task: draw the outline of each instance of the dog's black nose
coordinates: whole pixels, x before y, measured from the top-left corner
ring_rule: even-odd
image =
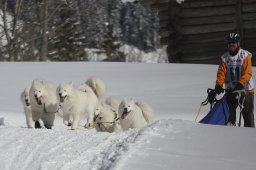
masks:
[[[129,110],[126,108],[124,108],[124,111],[127,112]]]
[[[59,93],[59,96],[61,96],[61,93]]]

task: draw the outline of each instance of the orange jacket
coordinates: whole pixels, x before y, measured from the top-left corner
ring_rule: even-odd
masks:
[[[234,88],[234,85],[238,82],[242,84],[249,93],[254,93],[254,87],[252,77],[252,70],[251,53],[245,50],[242,49],[241,48],[236,56],[230,56],[229,53],[225,53],[221,58],[221,60],[217,73],[216,85],[223,87],[224,83],[225,84],[226,88],[230,89]]]

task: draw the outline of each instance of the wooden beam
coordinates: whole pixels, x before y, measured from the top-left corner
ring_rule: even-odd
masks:
[[[214,24],[200,25],[190,26],[186,26],[182,27],[180,32],[184,35],[191,34],[198,34],[207,33],[223,31],[235,30],[236,26],[232,23],[224,23],[222,24]]]
[[[180,17],[185,18],[189,18],[200,17],[205,16],[203,17],[214,16],[220,16],[230,14],[234,14],[236,13],[236,9],[235,6],[222,6],[218,7],[206,7],[193,9],[193,8],[182,9]]]
[[[236,0],[199,0],[195,1],[195,0],[194,1],[190,0],[185,0],[183,4],[181,4],[183,8],[191,8],[208,7],[224,6],[229,5],[234,5],[236,4]]]
[[[240,34],[242,38],[241,40],[241,44],[242,46],[244,45],[243,40],[244,35],[243,31],[243,27],[242,12],[242,3],[241,1],[243,0],[237,0],[236,11],[237,11],[236,15],[237,13],[236,18],[237,16],[236,24],[237,22],[237,30]]]
[[[197,25],[212,24],[229,23],[233,23],[235,19],[235,16],[232,14],[227,14],[229,15],[213,16],[205,17],[189,18],[182,18],[180,21],[180,22],[182,26]],[[254,17],[256,18],[256,16],[251,16]]]
[[[256,0],[243,0],[243,3],[251,3],[256,2]]]
[[[256,2],[254,3],[246,4],[242,4],[242,12],[243,12],[246,13],[244,12],[249,13],[255,13],[256,11]]]

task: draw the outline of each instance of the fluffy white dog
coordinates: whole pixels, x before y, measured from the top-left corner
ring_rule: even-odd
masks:
[[[29,95],[30,86],[27,86],[21,94],[20,98],[23,106],[24,111],[26,118],[26,123],[28,128],[34,128],[34,122],[32,116],[31,107]]]
[[[38,127],[51,129],[54,124],[55,116],[55,114],[58,110],[58,102],[56,94],[56,91],[53,85],[49,82],[45,80],[33,80],[29,93],[29,95],[31,106],[32,117],[35,122],[35,126]]]
[[[60,84],[57,90],[58,96],[59,94],[60,106],[63,113],[63,122],[64,124],[70,126],[71,124],[71,129],[77,129],[80,119],[81,115],[87,113],[87,127],[92,128],[93,126],[93,122],[94,112],[96,109],[98,105],[99,99],[97,98],[105,93],[105,85],[103,81],[98,78],[94,77],[89,78],[87,82],[83,84],[78,87],[73,84],[72,82],[70,83],[66,83],[64,82]],[[94,86],[89,86],[94,83]]]
[[[112,102],[116,102],[118,101],[113,97],[106,99],[105,103],[99,103],[98,107],[94,113],[94,121],[95,129],[99,132],[110,132],[110,133],[114,132],[118,132],[122,130],[120,124],[120,120],[119,122],[118,117],[117,110],[113,108],[113,106],[109,105],[114,103],[110,103]],[[109,104],[106,103],[110,102]]]
[[[127,130],[130,128],[139,128],[147,126],[152,120],[153,118],[153,111],[151,107],[145,102],[136,102],[132,99],[125,98],[121,103],[120,103],[118,112],[119,116],[120,123],[123,130]]]

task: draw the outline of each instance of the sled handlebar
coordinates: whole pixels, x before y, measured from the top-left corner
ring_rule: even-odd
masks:
[[[212,108],[214,104],[218,102],[218,99],[216,98],[216,93],[214,89],[208,88],[207,91],[208,96],[207,96],[206,100],[201,103],[203,105],[207,105],[209,103],[211,104],[211,108]],[[239,90],[223,89],[223,91],[225,94],[226,96],[226,94],[237,93],[240,99],[241,94],[246,91],[243,90],[245,89]],[[213,92],[214,94],[215,92],[215,95],[211,96]]]
[[[244,89],[240,90],[235,90],[227,89],[223,89],[223,92],[228,93],[241,93],[245,91]],[[209,88],[207,90],[207,94],[208,94],[212,91],[216,92],[214,91],[216,90]]]
[[[215,103],[219,101],[217,99],[216,97],[216,93],[214,89],[208,88],[207,91],[208,96],[207,96],[206,100],[201,103],[203,105],[207,105],[209,102],[211,105],[211,109]],[[235,90],[235,91],[228,89],[223,89],[223,92],[227,94],[230,93],[238,93],[239,97],[241,94],[244,90]],[[213,92],[214,94],[215,92],[215,95],[211,96]]]

